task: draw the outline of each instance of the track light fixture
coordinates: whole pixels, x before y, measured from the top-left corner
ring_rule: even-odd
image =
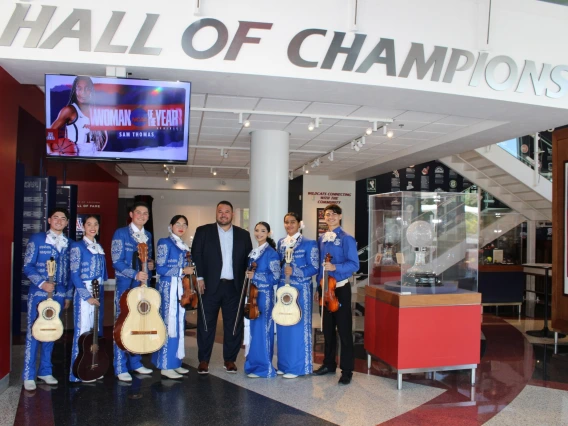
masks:
[[[251,124],[249,120],[245,120],[243,124],[244,127],[246,128],[250,127]]]
[[[293,180],[294,178],[294,172],[292,169],[289,173],[289,180]]]
[[[227,159],[229,155],[227,150],[226,152],[224,148],[222,148],[221,151],[220,155],[224,158]]]
[[[166,172],[166,176],[165,180],[168,181],[169,179],[169,172]]]
[[[388,138],[392,138],[394,136],[394,132],[391,130],[389,130],[386,134],[386,135]]]
[[[217,174],[217,172],[215,168],[211,168],[211,172],[215,177]]]
[[[332,161],[330,162],[334,161],[334,151],[331,151],[330,155],[328,157],[329,161]]]
[[[311,131],[313,131],[315,128],[315,123],[312,121],[311,121],[308,126],[308,130]]]
[[[371,135],[373,131],[373,130],[370,126],[369,128],[367,128],[365,133],[367,134],[365,135]]]
[[[383,125],[383,135],[386,135],[387,133],[387,125]]]
[[[360,138],[357,142],[356,147],[361,148],[362,148],[363,144]]]
[[[172,167],[171,172],[173,174],[175,174],[175,167],[176,166]]]
[[[373,124],[373,131],[376,132],[378,130],[377,121],[374,121]]]
[[[361,140],[362,145],[365,145],[366,144],[366,140],[365,136],[362,136],[360,140]]]
[[[359,153],[360,149],[359,145],[354,145],[354,149],[357,153],[358,151]]]

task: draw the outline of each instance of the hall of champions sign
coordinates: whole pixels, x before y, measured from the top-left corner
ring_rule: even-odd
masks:
[[[485,80],[487,86],[496,91],[512,91],[516,93],[532,92],[536,95],[555,99],[564,97],[568,92],[568,65],[539,64],[531,60],[525,60],[521,65],[509,56],[503,55],[490,56],[489,52],[475,52],[463,49],[435,46],[430,56],[426,57],[424,43],[412,43],[401,66],[395,59],[396,47],[395,39],[381,38],[373,40],[362,33],[356,33],[350,45],[343,45],[347,32],[333,31],[333,38],[327,47],[323,44],[318,57],[302,57],[300,51],[304,41],[327,36],[329,29],[309,28],[290,35],[286,51],[276,51],[266,42],[256,49],[263,49],[257,56],[267,58],[272,54],[286,55],[290,64],[301,68],[332,69],[339,54],[346,55],[341,71],[359,74],[365,74],[379,66],[384,68],[387,77],[407,78],[415,73],[417,79],[422,80],[428,75],[431,82],[452,84],[457,73],[469,73],[468,86],[477,87]],[[5,27],[0,29],[0,54],[3,47],[12,47],[19,31],[26,29],[28,33],[22,46],[29,49],[54,49],[64,38],[78,39],[78,51],[84,52],[158,56],[162,55],[163,47],[146,45],[158,22],[160,14],[148,13],[139,29],[133,28],[131,45],[113,45],[113,40],[127,12],[113,11],[100,38],[93,41],[91,28],[93,11],[86,9],[75,9],[61,22],[51,22],[58,6],[17,3]],[[212,18],[203,18],[190,23],[179,37],[183,53],[192,59],[205,60],[218,56],[228,46],[223,61],[236,61],[244,45],[261,45],[261,37],[248,36],[250,30],[272,31],[273,23],[248,21],[239,21],[237,30],[231,35],[227,26],[219,20]],[[200,51],[195,48],[194,38],[205,28],[214,29],[216,36],[214,43],[206,49]],[[508,74],[498,82],[496,75],[496,68],[508,67]],[[36,19],[27,18],[31,7],[40,9]],[[362,48],[373,46],[369,53],[361,55]]]

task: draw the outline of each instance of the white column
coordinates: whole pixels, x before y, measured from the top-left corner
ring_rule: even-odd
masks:
[[[276,241],[286,235],[283,224],[283,219],[288,210],[289,172],[289,133],[277,130],[256,130],[251,132],[250,193],[249,229],[254,246],[256,246],[253,233],[255,225],[260,221],[269,223],[273,234],[272,238]]]

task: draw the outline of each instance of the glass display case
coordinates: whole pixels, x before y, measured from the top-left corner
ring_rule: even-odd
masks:
[[[454,293],[464,291],[477,291],[478,265],[479,219],[479,207],[478,194],[472,193],[419,192],[404,191],[383,194],[371,195],[369,200],[370,240],[369,285],[383,285],[385,289],[403,294],[433,294]]]
[[[483,211],[480,216],[479,259],[479,265],[520,265],[526,262],[526,233],[523,228],[526,218],[521,214],[514,212],[505,212]]]

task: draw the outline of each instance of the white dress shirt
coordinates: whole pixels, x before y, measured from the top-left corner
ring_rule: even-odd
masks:
[[[220,279],[234,280],[232,259],[233,251],[233,226],[230,227],[229,230],[225,231],[217,224],[222,256],[222,269]]]

